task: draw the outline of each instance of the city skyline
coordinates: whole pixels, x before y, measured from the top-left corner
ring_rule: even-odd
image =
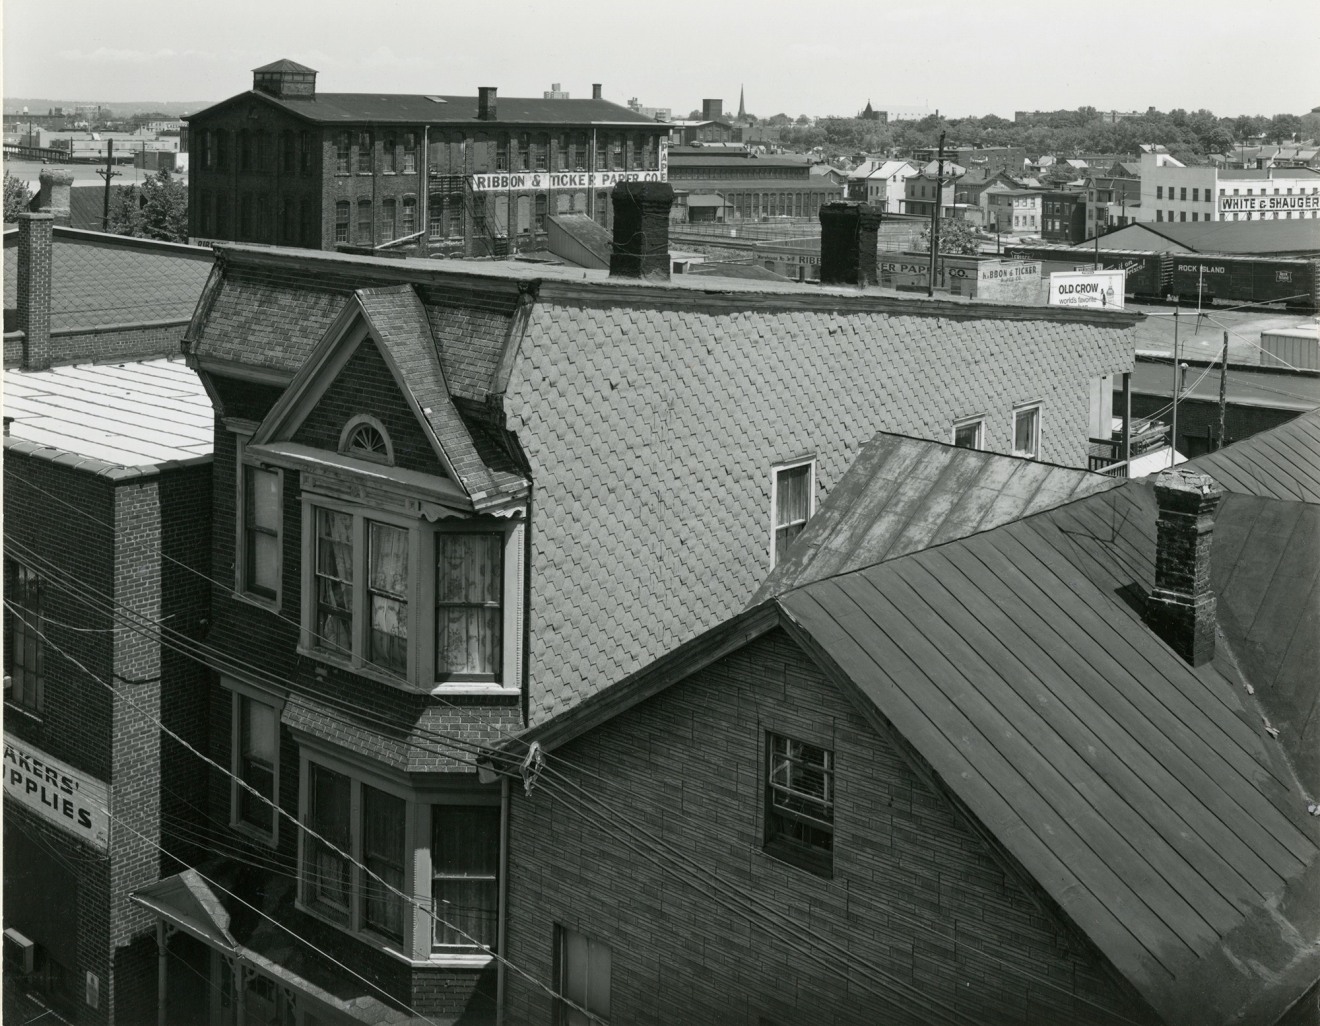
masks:
[[[735,111],[740,87],[745,87],[749,112],[849,116],[870,100],[878,107],[938,109],[949,118],[1042,109],[1208,109],[1219,115],[1305,113],[1318,102],[1310,50],[1320,32],[1320,8],[1306,0],[1272,0],[1253,19],[1288,31],[1228,33],[1217,6],[1178,1],[1157,6],[1113,3],[1083,26],[1044,0],[1018,0],[1009,16],[1000,8],[878,10],[874,5],[850,2],[831,7],[826,18],[797,4],[774,2],[718,7],[677,0],[660,9],[602,8],[568,1],[554,19],[528,3],[504,0],[475,9],[379,3],[372,8],[368,45],[352,30],[353,8],[287,0],[275,10],[246,0],[204,11],[146,0],[125,11],[81,2],[10,1],[4,8],[4,96],[111,102],[208,102],[243,91],[252,68],[286,56],[320,71],[318,86],[328,92],[468,93],[480,85],[496,85],[504,95],[538,95],[557,81],[574,97],[589,96],[592,82],[603,83],[605,97],[621,104],[633,97],[681,116],[714,95]],[[1223,74],[1226,68],[1258,68],[1266,63],[1271,76]],[[52,37],[50,24],[77,28]],[[658,58],[638,59],[643,42]],[[901,32],[904,46],[888,45]]]

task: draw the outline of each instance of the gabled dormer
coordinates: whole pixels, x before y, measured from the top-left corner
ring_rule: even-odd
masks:
[[[434,692],[518,690],[521,684],[526,480],[490,466],[465,417],[451,399],[424,309],[410,286],[355,291],[305,364],[242,448],[238,484],[238,590],[247,598],[281,608],[281,557],[300,552],[300,654],[412,691]],[[290,524],[298,524],[299,538],[292,549],[281,536]],[[280,507],[294,495],[300,506],[296,518]],[[296,490],[287,487],[290,474],[298,474]]]

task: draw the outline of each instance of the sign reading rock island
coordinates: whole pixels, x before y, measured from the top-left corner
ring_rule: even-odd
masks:
[[[1076,272],[1055,272],[1050,275],[1048,305],[1069,307],[1120,310],[1124,307],[1125,272],[1122,268]]]

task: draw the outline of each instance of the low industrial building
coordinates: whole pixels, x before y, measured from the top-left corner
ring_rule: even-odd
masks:
[[[1263,169],[1240,169],[1210,165],[1187,166],[1160,147],[1141,153],[1141,211],[1139,217],[1142,222],[1259,221],[1320,220],[1320,169],[1307,167],[1271,167]]]

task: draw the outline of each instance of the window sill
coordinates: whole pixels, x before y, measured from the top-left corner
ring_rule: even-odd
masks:
[[[281,612],[281,603],[279,599],[270,599],[250,593],[236,590],[230,592],[233,599],[265,610],[277,614]]]
[[[44,721],[40,712],[34,712],[20,705],[16,702],[6,698],[4,701],[4,706],[7,711],[21,715],[27,719],[37,723],[43,723]]]
[[[271,848],[278,848],[277,839],[274,830],[264,830],[248,822],[234,819],[229,825],[230,829],[252,841]],[[272,809],[272,815],[276,814]]]
[[[397,943],[381,937],[367,930],[354,930],[326,915],[314,906],[308,906],[299,898],[294,902],[297,909],[365,945],[415,969],[434,969],[439,970],[457,968],[482,969],[496,957],[488,952],[461,953],[433,953],[430,957],[421,959],[414,958],[402,951]],[[299,887],[303,883],[300,876]]]
[[[429,686],[416,684],[400,676],[367,664],[359,664],[323,651],[299,644],[296,649],[297,654],[355,675],[368,678],[409,693],[428,695],[438,697],[459,695],[472,696],[499,696],[516,697],[521,694],[520,689],[495,682],[473,681],[459,681],[439,683]]]
[[[772,840],[761,847],[761,853],[777,862],[790,866],[826,880],[833,880],[832,854],[809,849],[781,840]]]

